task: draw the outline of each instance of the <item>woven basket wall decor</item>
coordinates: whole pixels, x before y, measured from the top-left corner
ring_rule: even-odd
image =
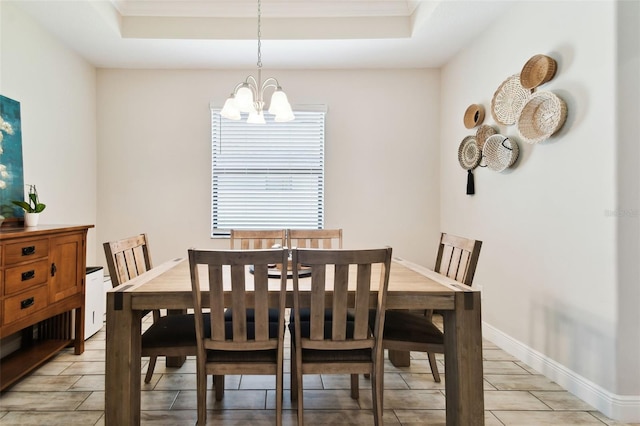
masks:
[[[480,150],[482,150],[487,139],[498,132],[492,127],[488,125],[481,125],[476,132],[476,141]]]
[[[518,157],[519,153],[519,148],[516,142],[500,134],[495,134],[487,139],[482,152],[486,165],[492,170],[500,172],[503,171],[514,164]]]
[[[476,104],[472,104],[466,109],[463,120],[464,125],[468,129],[475,127],[483,122],[485,114],[484,109],[482,105]]]
[[[560,129],[566,120],[567,114],[567,108],[565,102],[552,92],[546,91],[537,91],[532,96],[523,108],[517,122],[517,128],[520,135],[525,142],[533,144],[546,140]]]
[[[505,125],[514,125],[523,107],[531,95],[531,91],[521,86],[519,74],[515,74],[506,79],[498,88],[494,94],[491,104],[491,110],[493,118],[499,123]]]
[[[466,194],[471,195],[475,194],[475,185],[473,171],[479,164],[482,157],[481,152],[477,144],[475,137],[471,136],[466,136],[459,145],[458,152],[458,160],[463,169],[467,170],[467,183]]]
[[[480,162],[481,156],[481,152],[477,144],[475,137],[471,136],[466,136],[462,141],[459,146],[458,153],[458,158],[459,162],[463,169],[468,170],[476,168]]]
[[[530,58],[525,64],[520,74],[520,81],[522,86],[526,89],[533,89],[549,81],[554,77],[557,68],[557,64],[555,60],[549,56],[538,54]]]

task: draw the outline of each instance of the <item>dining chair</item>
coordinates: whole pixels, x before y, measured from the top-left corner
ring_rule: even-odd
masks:
[[[300,278],[299,267],[293,267],[293,318],[289,325],[291,336],[293,366],[296,379],[292,394],[296,392],[298,425],[303,425],[303,374],[351,374],[352,398],[357,399],[359,395],[357,386],[358,374],[370,374],[375,425],[382,424],[383,373],[383,356],[382,337],[384,322],[386,298],[390,269],[392,249],[388,247],[382,249],[350,250],[292,249],[293,264],[310,268],[311,278]],[[370,294],[377,291],[374,327],[369,327]],[[300,308],[310,308],[310,315],[307,321],[300,318]],[[330,318],[326,317],[325,300],[332,300]],[[378,281],[372,274],[375,269],[381,270]]]
[[[192,314],[183,313],[161,316],[159,310],[152,310],[153,322],[143,333],[141,337],[141,355],[150,357],[144,383],[149,383],[152,378],[158,356],[175,357],[192,356],[196,354],[196,342],[194,318]],[[113,288],[123,285],[132,279],[151,269],[152,265],[147,235],[140,234],[131,237],[103,243],[108,270]]]
[[[342,229],[287,229],[287,247],[292,248],[302,248],[343,249]],[[301,308],[300,315],[302,321],[308,320],[309,312],[309,308]],[[291,389],[295,389],[295,377],[292,373],[290,377],[291,385]],[[326,309],[326,316],[331,317],[330,309]],[[291,396],[294,401],[297,396],[295,392],[292,392]],[[291,362],[291,371],[294,370],[292,357]]]
[[[434,353],[444,353],[444,333],[433,323],[433,311],[388,310],[386,314],[386,321],[384,331],[384,348],[389,351],[389,359],[397,366],[408,366],[410,362],[410,351],[426,352],[435,382],[440,382],[440,377]],[[438,249],[434,270],[439,273],[464,284],[471,286],[477,265],[482,244],[482,241],[465,238],[442,232]],[[372,313],[371,322],[374,320]]]
[[[342,229],[287,229],[287,247],[292,248],[303,248],[342,249],[343,238],[342,237]]]
[[[276,243],[282,247],[286,246],[286,229],[272,230],[256,230],[230,229],[230,249],[265,249],[272,248]]]
[[[214,375],[214,385],[217,392],[225,384],[216,378],[230,374],[276,375],[276,425],[282,425],[284,336],[285,328],[284,322],[287,276],[282,274],[277,289],[269,289],[269,265],[286,261],[288,254],[287,249],[247,250],[200,250],[190,249],[188,253],[191,279],[197,341],[197,351],[196,360],[198,425],[206,424],[206,380],[208,375]],[[234,313],[229,321],[225,320],[225,308],[228,304]],[[279,313],[277,321],[269,321],[269,310],[275,310]],[[250,321],[246,313],[250,308],[256,321]],[[225,300],[225,288],[231,290],[231,296]],[[204,308],[208,310],[208,318],[203,312]]]

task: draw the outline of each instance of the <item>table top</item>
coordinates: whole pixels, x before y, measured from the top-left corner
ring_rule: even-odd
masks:
[[[470,287],[459,283],[447,277],[420,266],[399,258],[394,258],[392,263],[387,298],[387,309],[410,309],[419,308],[424,309],[426,305],[431,309],[454,309],[453,297],[456,292],[478,292]],[[191,286],[188,261],[183,258],[177,258],[164,263],[116,288],[109,291],[116,293],[127,293],[132,299],[132,309],[140,310],[160,308],[179,309],[192,307]],[[279,289],[279,279],[272,279],[274,293]],[[289,279],[288,290],[292,292],[292,283]],[[305,279],[300,280],[300,285],[303,290]],[[374,270],[371,275],[375,277],[378,272]],[[248,281],[251,275],[247,270]],[[376,298],[374,292],[371,298]]]

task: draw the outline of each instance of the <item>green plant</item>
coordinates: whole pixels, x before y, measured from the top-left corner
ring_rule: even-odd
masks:
[[[22,201],[12,201],[13,204],[18,206],[24,209],[28,213],[40,213],[45,209],[46,205],[42,203],[40,203],[36,187],[35,185],[29,185],[28,202]]]

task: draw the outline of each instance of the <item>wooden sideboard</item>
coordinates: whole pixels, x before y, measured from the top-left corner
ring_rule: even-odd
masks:
[[[84,352],[84,316],[86,261],[86,233],[93,225],[72,226],[60,225],[46,225],[26,228],[0,228],[0,339],[20,332],[20,349],[0,360],[0,392],[42,364],[62,349],[73,343],[76,355]]]

